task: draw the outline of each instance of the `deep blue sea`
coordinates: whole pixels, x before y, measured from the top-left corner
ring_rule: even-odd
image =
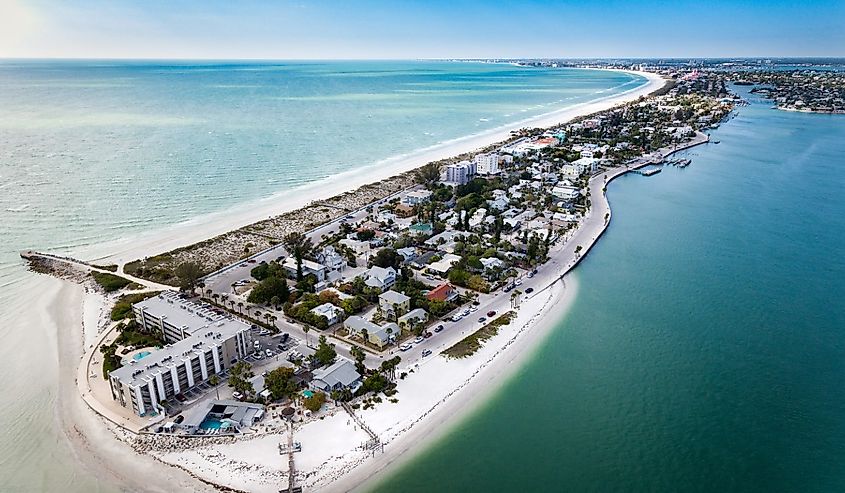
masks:
[[[845,128],[844,116],[782,112],[752,97],[752,106],[739,108],[736,117],[711,134],[719,142],[686,152],[693,162],[687,169],[669,168],[651,177],[627,175],[610,184],[608,195],[614,212],[609,231],[574,272],[580,283],[575,304],[525,366],[503,385],[492,399],[410,463],[386,477],[375,491],[399,491],[746,492],[845,492]]]
[[[213,63],[89,61],[0,61],[0,308],[0,430],[0,491],[85,491],[113,489],[80,468],[56,425],[58,378],[56,333],[46,323],[47,302],[40,295],[51,281],[25,272],[18,256],[19,250],[77,251],[234,207],[346,171],[566,107],[630,90],[646,82],[641,76],[594,70],[534,69],[498,64],[429,62],[341,62]]]

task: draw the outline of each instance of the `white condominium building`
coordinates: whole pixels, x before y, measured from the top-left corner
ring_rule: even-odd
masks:
[[[160,332],[168,343],[165,347],[138,360],[131,359],[122,367],[110,373],[109,380],[114,400],[141,416],[162,411],[161,402],[170,399],[206,381],[213,375],[221,373],[249,353],[251,342],[248,324],[227,315],[220,315],[203,305],[183,300],[174,292],[166,292],[132,306],[138,323],[148,330]]]
[[[446,167],[446,182],[459,185],[463,185],[469,182],[476,173],[476,162],[462,161],[455,164],[451,164]]]
[[[475,156],[475,161],[477,169],[477,173],[480,175],[494,175],[499,173],[499,157],[497,153],[485,153],[483,154],[479,154]]]

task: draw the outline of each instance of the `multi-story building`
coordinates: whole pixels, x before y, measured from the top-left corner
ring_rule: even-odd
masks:
[[[475,156],[475,161],[478,175],[494,175],[499,173],[499,157],[497,153],[483,153]]]
[[[451,164],[446,167],[446,182],[459,185],[463,185],[469,182],[476,173],[476,162],[462,161],[455,164]]]
[[[205,382],[213,375],[220,374],[249,353],[251,344],[249,325],[228,315],[220,315],[204,305],[180,299],[175,292],[167,292],[133,305],[136,321],[147,330],[159,332],[168,343],[165,347],[146,356],[139,360],[131,359],[122,367],[110,373],[109,380],[114,400],[141,416],[162,411],[161,402],[175,397]]]

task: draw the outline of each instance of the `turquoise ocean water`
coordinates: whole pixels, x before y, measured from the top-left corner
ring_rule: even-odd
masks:
[[[26,248],[63,252],[79,251],[245,203],[346,171],[568,106],[630,90],[646,82],[642,77],[604,71],[524,68],[492,64],[420,62],[181,63],[96,61],[52,62],[0,60],[0,298],[0,395],[0,491],[87,491],[112,489],[80,468],[56,426],[57,390],[56,336],[31,314],[47,312],[46,300],[38,296],[50,281],[25,272],[17,253]]]
[[[782,112],[752,98],[753,103],[712,134],[720,142],[686,152],[694,160],[687,169],[669,168],[652,177],[624,176],[608,187],[614,214],[609,230],[576,271],[580,288],[572,311],[555,327],[527,365],[504,384],[492,399],[410,463],[386,477],[375,491],[660,491],[779,491],[828,492],[845,490],[845,290],[845,117]]]

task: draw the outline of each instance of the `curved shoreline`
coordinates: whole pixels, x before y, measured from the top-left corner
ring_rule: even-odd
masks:
[[[602,111],[652,93],[664,85],[665,79],[654,73],[613,69],[591,69],[634,74],[645,78],[646,82],[642,85],[617,94],[566,107],[482,132],[450,140],[437,145],[381,160],[375,163],[328,177],[306,185],[278,192],[268,197],[249,201],[224,211],[210,213],[157,230],[141,233],[133,236],[79,249],[92,260],[122,263],[183,247],[248,225],[252,223],[304,207],[314,201],[324,200],[372,183],[414,170],[430,162],[451,158],[509,139],[511,131],[529,127],[550,127],[570,121],[575,118]]]
[[[461,388],[463,392],[470,392],[478,400],[468,407],[455,399],[446,399],[434,405],[428,413],[390,442],[386,449],[397,453],[389,459],[386,454],[359,466],[325,487],[329,490],[354,488],[359,489],[369,485],[374,475],[378,478],[414,456],[406,452],[420,451],[415,438],[425,437],[430,440],[459,423],[469,412],[480,407],[499,385],[498,378],[511,376],[559,321],[560,313],[557,309],[562,303],[565,309],[573,302],[575,289],[565,289],[562,282],[560,290],[552,289],[539,314],[534,316],[492,357],[482,363],[478,370]],[[507,138],[511,129],[507,127],[491,132],[472,136],[414,156],[397,158],[393,166],[375,165],[384,167],[374,174],[372,167],[355,170],[356,178],[340,175],[284,194],[317,192],[305,199],[300,196],[281,200],[276,196],[260,201],[265,204],[223,219],[214,215],[173,226],[162,232],[155,233],[106,257],[123,261],[145,256],[213,236],[217,230],[227,231],[257,219],[298,208],[298,202],[316,200],[346,191],[357,186],[410,170],[431,161],[471,151]],[[152,491],[163,491],[150,483],[150,476],[141,474],[132,467],[136,454],[126,445],[115,440],[113,444],[100,444],[92,451],[90,441],[72,439],[78,428],[66,418],[60,420],[68,436],[74,443],[94,455],[87,462],[97,465],[123,486],[133,482],[133,489],[148,488]],[[520,129],[527,123],[545,127],[561,124],[576,117],[604,110],[652,92],[663,85],[663,79],[653,74],[641,74],[648,78],[646,84],[620,94],[556,111],[516,124]],[[72,296],[63,296],[56,292],[54,309],[68,320],[67,313],[80,313]],[[181,482],[186,488],[197,488],[196,480],[182,473],[161,475]],[[162,463],[148,456],[137,460],[149,466]],[[69,347],[61,349],[66,360],[73,360],[76,356]],[[109,428],[100,422],[100,438],[110,433]],[[116,456],[126,461],[118,467],[111,467]],[[91,415],[90,425],[99,420],[88,408],[84,410]],[[569,272],[577,260],[563,270]],[[115,243],[101,248],[115,248]],[[116,453],[114,445],[123,450]],[[129,243],[129,239],[116,243]],[[205,222],[215,221],[213,226]],[[67,402],[63,407],[74,405]]]

